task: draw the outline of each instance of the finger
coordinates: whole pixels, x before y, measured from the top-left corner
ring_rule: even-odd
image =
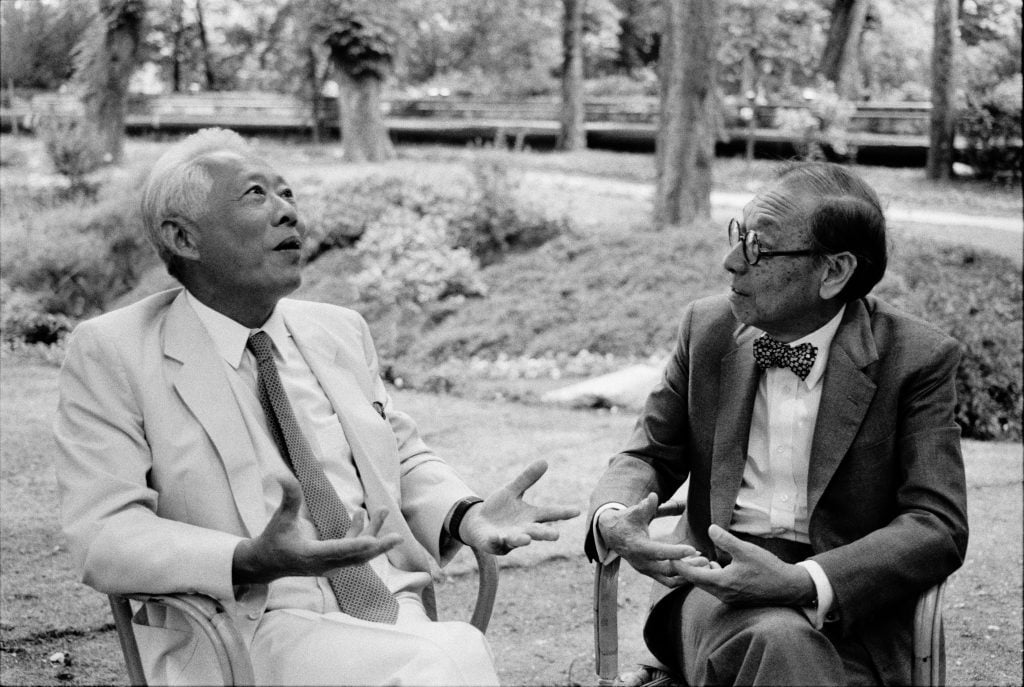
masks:
[[[691,546],[683,544],[673,544],[651,540],[644,540],[631,547],[631,552],[635,555],[639,555],[649,559],[658,560],[665,560],[680,559],[689,556],[696,555],[698,552]]]
[[[537,460],[526,467],[506,488],[517,496],[521,497],[525,492],[529,488],[538,481],[548,468],[546,461],[542,460]]]
[[[533,524],[525,527],[525,531],[533,541],[556,541],[559,537],[559,533],[555,528],[538,524]]]
[[[710,587],[715,587],[720,584],[721,576],[727,573],[721,568],[716,569],[709,567],[695,567],[677,564],[673,566],[674,573],[689,582],[706,589]]]
[[[363,533],[369,536],[378,537],[385,521],[390,513],[389,508],[383,507],[370,514],[369,521]]]
[[[743,555],[750,547],[755,546],[736,537],[718,525],[712,524],[708,529],[709,536],[714,544],[725,551],[729,552],[735,558],[737,554]]]
[[[366,525],[366,520],[365,511],[359,508],[352,517],[350,526],[346,536],[350,538],[354,538],[364,533],[363,531]]]
[[[537,522],[551,522],[571,519],[580,515],[580,509],[569,506],[547,506],[545,507],[537,507],[534,519]]]

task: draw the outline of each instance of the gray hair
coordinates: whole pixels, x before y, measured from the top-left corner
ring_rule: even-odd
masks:
[[[161,227],[165,221],[172,220],[192,225],[201,213],[212,187],[213,180],[203,163],[208,156],[216,152],[231,151],[246,155],[252,154],[252,148],[236,131],[220,128],[204,128],[176,143],[161,155],[154,165],[143,188],[140,205],[143,224],[148,237],[172,275],[177,276],[174,255],[161,239]]]

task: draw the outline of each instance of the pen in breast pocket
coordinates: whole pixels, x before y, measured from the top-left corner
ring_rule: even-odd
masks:
[[[383,404],[375,401],[371,404],[375,410],[383,419],[387,419],[384,408]]]

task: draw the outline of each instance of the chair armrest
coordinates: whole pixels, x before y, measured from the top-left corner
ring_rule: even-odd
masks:
[[[914,619],[912,685],[945,685],[945,646],[942,610],[946,581],[945,580],[922,594],[917,601]]]
[[[496,556],[474,548],[473,552],[477,560],[479,576],[477,596],[473,614],[470,623],[482,633],[486,633],[492,613],[499,581]]]
[[[593,601],[594,611],[595,669],[598,676],[598,684],[602,687],[606,687],[616,684],[619,678],[618,653],[618,580],[621,558],[617,557],[605,564],[599,562],[595,564]],[[655,518],[681,515],[685,512],[686,504],[685,500],[671,500],[658,505]]]
[[[475,548],[469,547],[473,552],[477,562],[479,578],[476,601],[470,623],[482,633],[486,633],[492,613],[498,586],[498,568],[495,556]],[[431,584],[423,589],[421,596],[425,611],[429,619],[436,622],[438,618],[435,589]]]
[[[618,624],[617,609],[618,575],[621,558],[617,557],[604,565],[599,562],[595,564],[593,604],[594,608],[595,667],[600,687],[606,687],[614,684],[618,676]]]
[[[141,602],[161,605],[181,612],[189,621],[206,635],[214,650],[226,685],[241,684],[249,685],[255,683],[254,672],[246,645],[221,603],[212,597],[199,594],[136,594],[110,595],[110,602],[132,680],[136,681],[133,670],[138,670],[141,676],[141,663],[131,626],[129,599]],[[122,631],[122,624],[127,620],[126,631]]]

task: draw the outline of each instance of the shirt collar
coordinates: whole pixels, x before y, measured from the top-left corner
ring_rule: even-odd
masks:
[[[823,376],[827,363],[831,344],[842,320],[845,310],[845,303],[833,318],[823,326],[798,340],[791,342],[789,345],[794,347],[804,343],[809,343],[817,348],[816,359],[804,381],[809,389],[813,389]]]
[[[245,351],[248,338],[253,331],[262,330],[269,335],[278,351],[283,350],[282,346],[290,335],[276,306],[267,320],[259,329],[251,329],[202,303],[190,292],[186,290],[186,299],[212,338],[219,355],[236,370],[239,368]]]

